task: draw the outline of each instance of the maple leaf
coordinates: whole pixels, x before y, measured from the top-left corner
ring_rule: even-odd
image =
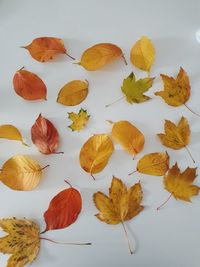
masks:
[[[143,94],[144,92],[148,91],[149,88],[152,87],[153,82],[154,78],[146,78],[140,79],[136,81],[134,73],[132,72],[125,80],[124,78],[123,84],[121,88],[122,92],[125,94],[127,102],[131,103],[141,103],[146,101],[150,99],[151,98]]]
[[[10,254],[12,254],[8,261],[7,267],[24,267],[27,263],[31,263],[35,260],[38,255],[40,247],[40,231],[39,227],[35,222],[25,219],[21,220],[14,218],[12,219],[4,219],[0,220],[0,228],[9,234],[0,238],[0,252]]]
[[[137,215],[143,210],[143,206],[141,206],[142,196],[142,189],[140,183],[137,183],[128,189],[125,185],[119,178],[113,177],[111,185],[109,189],[109,196],[108,196],[101,192],[98,192],[93,195],[93,199],[97,209],[101,212],[95,215],[98,219],[108,224],[117,224],[121,223],[125,231],[127,237],[127,233],[125,227],[124,222],[131,219]],[[131,249],[130,242],[129,247],[131,254],[134,252]]]
[[[84,53],[82,54],[80,62],[78,64],[85,68],[86,70],[90,71],[94,71],[99,69],[118,58],[121,57],[124,59],[125,63],[126,64],[127,64],[122,51],[119,47],[113,44],[109,43],[101,43],[93,46],[84,51]]]
[[[94,173],[98,173],[104,169],[108,162],[113,152],[114,148],[112,141],[110,138],[107,134],[96,134],[89,138],[82,147],[79,156],[80,164],[82,168],[83,169],[91,175],[93,179],[95,179],[93,175]]]
[[[72,112],[68,113],[68,117],[73,123],[69,126],[68,127],[73,131],[79,131],[84,128],[85,128],[86,124],[87,124],[90,117],[90,115],[88,115],[87,110],[85,110],[81,108],[78,113],[79,114]]]
[[[195,162],[187,146],[189,144],[190,138],[190,128],[187,120],[185,117],[181,117],[180,121],[178,122],[177,126],[172,122],[168,120],[165,120],[164,131],[165,129],[165,134],[159,133],[161,134],[157,134],[161,141],[164,146],[177,150],[182,148],[185,147],[190,156],[193,161],[194,162]]]

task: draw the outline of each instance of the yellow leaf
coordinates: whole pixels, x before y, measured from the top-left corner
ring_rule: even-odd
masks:
[[[112,138],[118,143],[129,153],[134,156],[142,150],[145,142],[144,135],[133,125],[130,122],[126,121],[119,121],[113,124],[111,135],[112,133]]]
[[[169,168],[169,157],[167,153],[161,153],[155,152],[157,153],[151,153],[144,156],[138,161],[137,166],[137,171],[141,173],[157,176],[161,176],[165,174]]]
[[[42,175],[42,171],[45,167],[43,168],[34,160],[29,157],[30,156],[22,155],[16,155],[11,158],[4,163],[0,174],[0,180],[7,186],[14,190],[31,190],[35,188],[39,183]]]
[[[68,106],[74,106],[79,104],[87,97],[88,93],[88,87],[89,85],[87,81],[75,80],[72,81],[64,85],[59,92],[57,99],[57,102],[63,105]]]
[[[200,187],[192,184],[196,177],[196,168],[186,168],[184,172],[180,173],[180,170],[177,164],[177,162],[169,171],[167,175],[164,176],[164,183],[165,189],[171,193],[176,199],[180,199],[186,201],[190,201],[190,198],[195,195],[198,195]]]
[[[17,128],[15,126],[11,125],[7,124],[9,125],[1,125],[0,128],[0,138],[2,138],[12,140],[21,141],[22,143],[23,144],[27,146],[27,144],[25,143],[21,134]]]
[[[113,144],[110,138],[107,134],[98,134],[89,138],[83,146],[82,146],[79,157],[81,166],[86,172],[90,173],[93,178],[94,178],[92,174],[101,172],[104,169],[108,162],[110,157],[112,154],[114,149]]]
[[[40,247],[40,231],[39,227],[35,222],[25,219],[21,220],[15,218],[11,219],[4,219],[0,220],[0,228],[9,234],[0,238],[0,252],[10,254],[12,254],[7,263],[7,267],[24,267],[26,264],[31,263],[35,260],[38,255]]]
[[[140,69],[145,71],[150,72],[151,67],[154,62],[155,58],[155,49],[151,41],[145,36],[144,36],[139,40],[137,41],[131,49],[130,55],[130,59],[133,65]]]
[[[79,114],[72,112],[68,113],[69,116],[68,117],[73,123],[69,126],[67,126],[73,130],[71,131],[79,131],[84,128],[85,128],[85,127],[88,122],[90,115],[88,115],[87,110],[85,110],[81,108],[78,113]]]
[[[156,92],[155,95],[162,97],[167,104],[171,106],[178,106],[182,105],[186,103],[190,96],[190,82],[188,77],[187,74],[183,68],[180,68],[180,70],[176,78],[170,77],[166,75],[162,74],[160,74],[164,84],[164,88],[163,91]]]
[[[101,43],[93,46],[84,51],[84,52],[81,57],[80,63],[77,64],[79,64],[87,70],[89,71],[93,71],[97,70],[101,68],[107,64],[111,62],[120,57],[124,58],[122,50],[117,46],[113,44],[109,43]]]

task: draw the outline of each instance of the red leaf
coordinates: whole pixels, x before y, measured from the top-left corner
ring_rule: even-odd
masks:
[[[69,188],[64,190],[57,194],[51,201],[49,205],[48,210],[44,213],[44,217],[46,224],[46,228],[44,232],[51,230],[66,228],[67,227],[75,222],[81,210],[82,206],[82,201],[80,193],[75,188],[71,187]]]
[[[37,100],[42,99],[46,100],[47,89],[46,86],[42,80],[35,74],[26,70],[20,69],[15,74],[13,78],[13,84],[15,92],[20,96],[26,100]]]
[[[59,135],[57,130],[54,126],[49,120],[45,118],[40,114],[33,126],[32,125],[31,131],[31,135],[32,141],[38,148],[41,153],[46,154],[48,154],[57,153],[55,152],[58,146],[59,139]],[[64,153],[62,152],[56,152],[59,153]]]

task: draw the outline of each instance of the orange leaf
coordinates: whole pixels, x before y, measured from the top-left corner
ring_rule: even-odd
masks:
[[[58,54],[67,54],[70,58],[75,59],[69,55],[68,55],[65,46],[64,48],[64,43],[62,39],[51,37],[40,37],[33,40],[32,43],[26,46],[22,47],[23,48],[27,49],[31,55],[34,59],[40,62],[44,62],[48,61]]]
[[[40,114],[33,126],[32,125],[31,131],[31,135],[32,141],[38,148],[41,153],[46,154],[52,154],[52,153],[56,154],[56,150],[58,146],[59,139],[59,135],[57,130],[54,126],[49,120],[45,118]],[[61,153],[62,152],[57,152],[57,153]]]
[[[20,96],[26,100],[37,100],[41,99],[46,100],[47,89],[46,86],[42,80],[35,74],[26,70],[23,70],[23,68],[16,72],[13,78],[13,84],[15,92]]]
[[[49,205],[48,210],[44,213],[44,217],[46,224],[46,228],[44,232],[50,230],[66,228],[67,227],[75,222],[82,208],[82,201],[80,193],[74,188],[70,185],[70,188],[64,190],[57,194],[51,201]]]

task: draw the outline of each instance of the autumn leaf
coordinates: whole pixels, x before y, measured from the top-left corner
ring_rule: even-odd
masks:
[[[63,105],[68,106],[74,106],[79,104],[87,97],[88,93],[88,89],[89,83],[86,81],[76,80],[74,80],[64,85],[59,92],[57,99],[57,102]]]
[[[185,201],[191,202],[190,198],[193,196],[198,195],[200,188],[200,187],[193,184],[194,181],[197,175],[196,174],[196,169],[198,168],[193,168],[187,167],[184,172],[181,173],[177,163],[168,171],[168,172],[164,177],[163,184],[164,182],[165,189],[171,193],[167,200],[161,205],[157,208],[158,210],[165,205],[167,201],[174,195],[175,199],[179,199]]]
[[[14,126],[9,124],[4,124],[6,125],[0,125],[0,138],[2,138],[12,140],[21,141],[22,144],[26,146],[28,145],[24,142],[24,141],[22,136],[19,130]]]
[[[145,141],[144,136],[141,131],[134,126],[134,125],[127,121],[120,121],[113,123],[113,125],[111,134],[113,139],[118,143],[130,154],[134,156],[140,152],[143,148]]]
[[[78,64],[85,68],[86,70],[90,71],[94,71],[99,69],[110,63],[120,57],[122,57],[127,65],[122,50],[117,46],[113,44],[109,43],[101,43],[93,46],[84,51],[84,53],[82,54],[80,62]]]
[[[99,210],[99,213],[95,215],[98,219],[108,224],[113,224],[113,225],[121,223],[124,229],[127,239],[127,233],[124,222],[131,219],[137,215],[143,210],[143,206],[141,206],[142,196],[142,189],[140,183],[137,183],[128,189],[125,185],[119,178],[113,177],[111,185],[109,189],[109,196],[108,196],[101,192],[98,192],[93,195],[93,199],[97,209]],[[133,252],[130,244],[128,240],[129,249],[132,255]]]
[[[51,201],[47,210],[44,214],[44,218],[46,223],[46,227],[44,232],[51,230],[60,229],[65,228],[74,223],[77,219],[82,207],[82,199],[80,193],[74,188],[66,181],[70,186],[70,188],[64,190],[58,193]]]
[[[138,161],[136,171],[133,172],[128,175],[130,175],[135,172],[143,173],[145,174],[157,176],[161,176],[165,174],[168,171],[169,167],[169,155],[166,153],[157,152],[153,153],[150,153],[145,155]]]
[[[114,149],[113,144],[110,138],[107,134],[96,134],[89,138],[82,147],[79,156],[80,164],[82,168],[83,169],[87,172],[95,179],[93,175],[93,174],[101,172],[104,169],[108,162],[112,154]]]
[[[63,40],[59,38],[49,37],[41,37],[34,39],[31,44],[21,47],[27,49],[32,57],[36,60],[40,62],[44,62],[48,61],[58,54],[65,54],[74,60],[74,58],[68,54],[67,53]]]
[[[47,89],[45,84],[44,83],[37,75],[22,68],[16,72],[13,78],[13,83],[14,89],[17,95],[18,95],[21,97],[26,100],[46,100]]]
[[[31,135],[32,141],[37,147],[42,154],[59,154],[64,152],[56,152],[56,151],[58,147],[59,139],[59,135],[57,130],[54,126],[49,120],[45,118],[40,114],[33,125],[31,129]]]
[[[25,219],[21,220],[15,218],[11,219],[4,219],[0,220],[0,228],[8,234],[0,238],[0,252],[8,254],[11,254],[6,267],[22,267],[29,263],[31,263],[35,260],[38,255],[40,247],[40,231],[39,227],[35,222]]]
[[[130,59],[133,65],[140,69],[145,71],[150,72],[151,67],[153,64],[155,60],[155,49],[151,41],[148,37],[144,36],[139,40],[137,41],[131,49],[130,55]]]
[[[73,131],[79,131],[83,129],[84,127],[85,129],[86,124],[87,124],[90,117],[90,115],[88,115],[87,110],[85,110],[81,108],[78,113],[79,114],[72,112],[68,113],[68,117],[73,123],[69,126],[68,127]]]
[[[127,102],[131,103],[129,104],[136,103],[141,103],[146,101],[150,99],[150,97],[143,94],[144,93],[148,91],[148,89],[152,87],[153,82],[154,78],[144,78],[137,80],[136,81],[135,76],[133,72],[125,79],[124,78],[123,84],[121,88],[122,92],[125,94]]]
[[[38,185],[41,179],[42,174],[42,170],[49,166],[49,165],[46,166],[42,168],[37,162],[28,156],[26,155],[17,155],[12,157],[4,163],[0,173],[0,181],[2,182],[7,186],[14,190],[24,190],[22,191],[32,190]]]
[[[190,156],[193,161],[194,162],[195,162],[187,146],[189,144],[190,138],[190,128],[187,120],[185,117],[181,117],[181,118],[177,126],[172,122],[168,120],[165,120],[164,131],[165,129],[165,134],[159,133],[161,134],[157,134],[160,140],[164,146],[177,150],[182,148],[185,147]]]

